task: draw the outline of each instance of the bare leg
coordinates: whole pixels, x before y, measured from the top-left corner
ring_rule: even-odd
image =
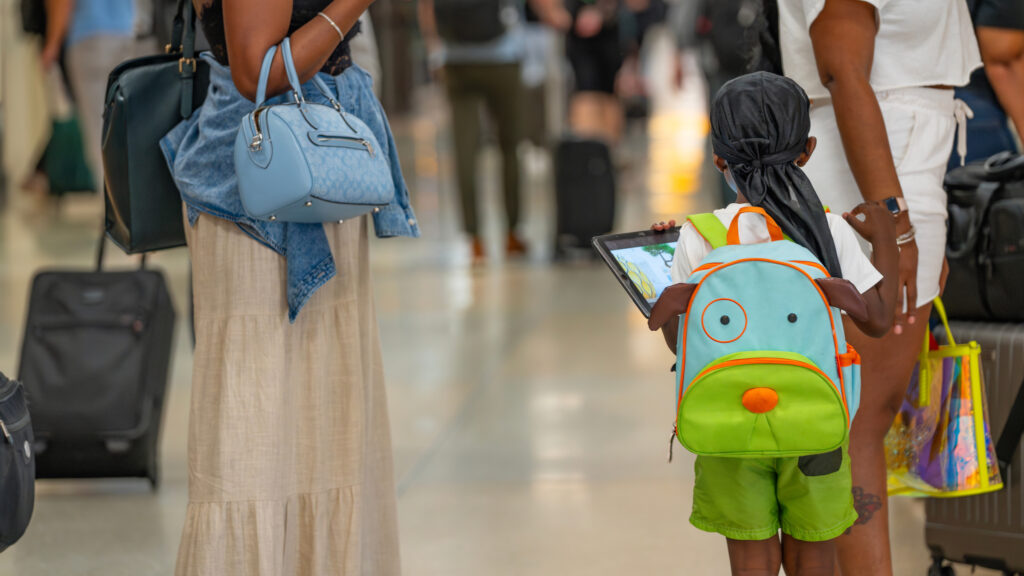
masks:
[[[813,542],[801,541],[783,533],[782,542],[783,565],[787,576],[833,576],[836,568],[836,550],[835,541]]]
[[[779,538],[776,536],[765,540],[745,541],[727,539],[732,576],[778,576],[782,561],[782,552]]]
[[[847,339],[862,356],[862,391],[860,408],[851,431],[850,455],[852,466],[854,502],[859,518],[849,532],[835,541],[842,573],[851,576],[867,575],[884,576],[893,574],[888,526],[887,479],[884,451],[884,438],[900,407],[921,347],[931,308],[930,304],[914,312],[915,323],[905,325],[901,336],[891,332],[881,339],[865,337],[850,321],[845,322]]]
[[[573,95],[570,106],[570,121],[573,132],[581,137],[601,139],[611,146],[618,142],[621,131],[621,109],[613,95],[597,92],[579,92]]]

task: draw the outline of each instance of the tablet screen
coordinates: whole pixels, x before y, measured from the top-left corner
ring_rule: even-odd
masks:
[[[661,243],[642,246],[624,247],[618,249],[610,247],[610,251],[622,269],[645,300],[652,305],[656,302],[662,291],[672,284],[671,269],[676,247],[676,243]]]

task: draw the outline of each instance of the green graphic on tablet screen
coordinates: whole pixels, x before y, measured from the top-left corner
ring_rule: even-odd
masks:
[[[675,253],[675,245],[669,243],[623,248],[611,251],[618,263],[626,273],[634,285],[648,302],[653,303],[664,289],[672,283],[670,272]]]

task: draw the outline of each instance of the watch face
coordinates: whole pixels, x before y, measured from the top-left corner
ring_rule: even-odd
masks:
[[[891,197],[884,200],[886,207],[892,214],[897,215],[901,212],[900,206],[897,198]]]

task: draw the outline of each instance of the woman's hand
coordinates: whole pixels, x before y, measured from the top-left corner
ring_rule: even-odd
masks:
[[[600,8],[593,6],[588,6],[581,9],[576,18],[575,27],[575,31],[576,35],[582,38],[589,38],[597,35],[603,27],[604,23],[604,17]]]
[[[918,248],[915,241],[911,240],[908,244],[900,245],[898,266],[899,276],[896,311],[896,323],[893,331],[897,334],[902,334],[902,324],[914,324],[916,320],[914,314],[917,308],[917,290]]]
[[[675,220],[669,220],[667,223],[663,221],[652,224],[650,229],[654,231],[665,231],[673,228],[677,225]]]

